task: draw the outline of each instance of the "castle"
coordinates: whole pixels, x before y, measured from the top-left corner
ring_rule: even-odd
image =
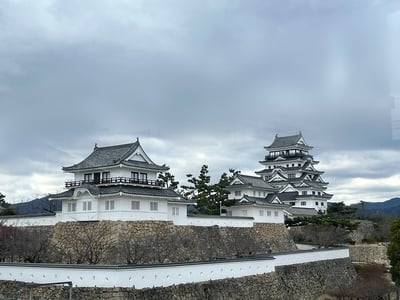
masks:
[[[307,145],[301,133],[296,135],[281,137],[276,136],[272,144],[265,148],[269,152],[261,162],[265,169],[255,172],[257,176],[238,174],[227,188],[230,200],[235,200],[233,206],[225,207],[227,215],[215,216],[187,215],[187,206],[196,204],[189,199],[185,199],[178,193],[168,188],[158,178],[158,174],[169,170],[168,166],[155,164],[143,149],[138,138],[134,143],[102,147],[95,146],[92,152],[82,162],[63,168],[64,172],[72,173],[75,178],[65,183],[66,192],[50,195],[51,200],[62,200],[62,210],[48,215],[3,217],[4,222],[9,225],[20,226],[53,225],[58,222],[111,220],[116,221],[171,221],[176,225],[252,227],[254,223],[284,223],[284,216],[317,214],[317,212],[326,213],[327,202],[333,196],[325,192],[327,183],[321,177],[322,172],[315,169],[317,163],[308,152],[313,148]]]

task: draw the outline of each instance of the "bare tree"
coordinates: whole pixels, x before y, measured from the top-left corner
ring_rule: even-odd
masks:
[[[269,248],[265,246],[262,242],[253,235],[251,231],[244,228],[228,228],[227,233],[225,239],[225,252],[229,253],[235,257],[253,256],[252,255],[268,252]]]
[[[135,236],[127,232],[123,232],[119,237],[119,246],[120,254],[127,264],[142,264],[148,262],[149,256],[149,243],[147,237],[141,237]]]
[[[385,299],[389,299],[388,295],[396,289],[391,283],[386,276],[387,272],[384,266],[376,264],[368,264],[370,265],[357,266],[358,279],[351,287],[344,289],[339,289],[329,293],[332,295],[338,297],[338,299],[361,299],[366,300]]]
[[[69,226],[68,230],[57,230],[56,228],[53,238],[55,248],[61,253],[63,257],[67,258],[68,263],[72,263],[83,264],[81,263],[97,264],[105,260],[106,258],[111,252],[115,245],[115,239],[111,233],[110,224],[106,222],[80,222]]]

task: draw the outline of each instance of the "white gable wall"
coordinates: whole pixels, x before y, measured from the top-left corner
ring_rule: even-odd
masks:
[[[261,198],[265,198],[268,194],[268,192],[257,189],[253,189],[249,187],[246,187],[248,186],[240,188],[238,187],[233,191],[234,190],[230,190],[228,197],[229,200],[238,199],[240,199],[245,195],[253,197]],[[236,195],[235,192],[236,191],[240,191],[240,195]]]
[[[226,207],[227,212],[231,212],[231,215],[235,217],[252,217],[255,223],[284,223],[284,217],[283,208],[277,207],[270,207],[259,205],[238,205],[236,206]]]
[[[297,200],[296,199],[294,207],[307,208],[312,208],[318,211],[326,212],[327,208],[327,201],[326,199],[322,199],[314,198],[316,199],[305,198],[301,198]],[[294,202],[294,200],[292,201],[287,201],[287,203],[292,202]]]

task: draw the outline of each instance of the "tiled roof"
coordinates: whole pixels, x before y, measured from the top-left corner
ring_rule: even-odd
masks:
[[[246,175],[238,174],[237,176],[239,180],[240,180],[246,185],[250,185],[257,188],[267,189],[271,190],[275,190],[276,188],[271,185],[267,182],[263,180],[263,179],[259,177]]]
[[[235,204],[233,205],[250,205],[254,204],[265,205],[282,206],[286,206],[287,205],[274,203],[270,202],[274,199],[262,198],[260,198],[244,195],[241,200],[244,199],[248,200],[246,201],[240,202],[240,200],[236,200]]]
[[[151,196],[172,198],[181,197],[178,193],[170,189],[161,188],[157,188],[138,186],[127,186],[123,185],[109,186],[100,186],[100,187],[93,185],[86,185],[81,187],[87,188],[92,195],[108,195],[121,193],[135,195],[144,195]],[[66,191],[62,193],[51,195],[50,196],[51,199],[65,198],[69,198],[73,196],[75,188]],[[182,201],[186,202],[186,200],[182,198]],[[176,199],[173,200],[176,201]]]
[[[296,145],[299,146],[298,143],[302,136],[301,132],[299,132],[299,134],[288,136],[278,137],[280,136],[276,135],[274,140],[270,146],[264,148],[268,149],[281,148],[282,148],[294,146]],[[311,149],[313,148],[305,144],[302,145],[302,147],[307,149]]]
[[[274,140],[272,144],[268,147],[273,148],[277,148],[291,146],[296,144],[301,137],[301,134],[296,134],[298,135],[286,136],[282,137],[278,137],[278,135],[276,135]]]
[[[124,165],[136,167],[141,168],[152,169],[161,171],[165,171],[169,170],[169,167],[162,165],[162,166],[154,164],[155,165],[149,164],[146,162],[132,160],[128,160],[123,162]]]
[[[318,215],[318,213],[315,209],[311,208],[306,208],[292,207],[288,207],[288,208],[284,210],[291,216],[313,216]]]
[[[95,146],[94,150],[89,156],[79,163],[68,167],[63,167],[63,171],[78,171],[80,170],[97,168],[109,166],[114,166],[122,163],[124,165],[136,167],[156,170],[161,171],[165,171],[170,169],[164,165],[160,166],[153,163],[154,162],[148,163],[143,161],[127,160],[126,159],[135,152],[140,145],[139,141],[128,144],[119,145],[103,147],[99,147]]]
[[[81,162],[72,166],[63,168],[64,171],[73,171],[83,169],[87,169],[108,166],[112,166],[120,163],[124,159],[134,152],[139,145],[138,140],[134,143],[104,147],[98,147],[96,146],[91,154]]]
[[[298,192],[296,191],[292,191],[294,192],[286,192],[271,194],[267,196],[268,200],[271,201],[277,196],[278,197],[280,201],[287,201],[296,200],[297,195],[298,197]]]

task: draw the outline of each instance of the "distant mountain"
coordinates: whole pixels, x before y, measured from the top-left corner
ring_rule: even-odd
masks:
[[[62,203],[61,205],[61,200],[49,200],[49,196],[47,196],[42,198],[38,198],[28,202],[19,203],[10,205],[21,215],[40,215],[44,214],[53,213],[56,211],[61,211]]]
[[[350,206],[356,207],[359,214],[370,215],[377,215],[396,216],[400,216],[400,198],[393,198],[384,202],[366,202],[358,203]]]

